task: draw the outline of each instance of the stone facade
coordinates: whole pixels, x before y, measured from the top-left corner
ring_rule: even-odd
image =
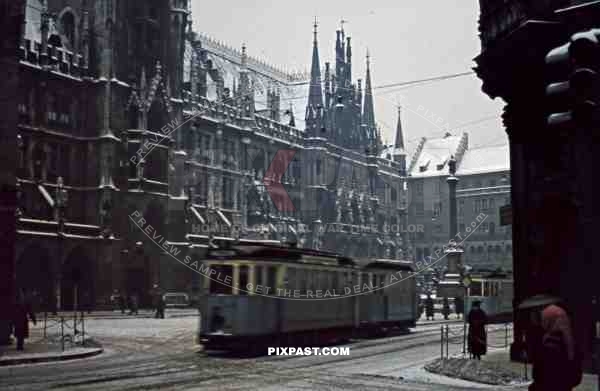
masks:
[[[510,177],[509,152],[507,146],[493,146],[469,149],[467,133],[460,136],[447,135],[442,138],[422,139],[412,154],[409,170],[408,184],[409,198],[408,217],[410,232],[408,232],[409,245],[417,261],[429,257],[440,258],[434,254],[443,254],[443,247],[448,245],[451,236],[450,223],[450,200],[447,179],[449,175],[449,163],[452,156],[456,159],[458,183],[456,193],[457,223],[457,231],[463,246],[462,263],[471,267],[475,271],[494,271],[500,268],[506,271],[512,271],[512,242],[510,226],[501,226],[499,219],[499,207],[510,203]],[[434,266],[441,269],[446,266],[445,261]],[[458,236],[454,240],[461,242]]]

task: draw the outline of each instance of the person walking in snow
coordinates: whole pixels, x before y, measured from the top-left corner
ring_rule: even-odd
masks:
[[[17,350],[22,351],[24,350],[24,340],[29,337],[29,318],[36,325],[36,320],[34,312],[32,310],[30,303],[26,302],[23,295],[19,295],[16,303],[13,308],[13,319],[14,335],[17,340]]]
[[[481,356],[486,354],[487,350],[487,335],[485,327],[487,320],[487,315],[480,307],[481,301],[473,301],[472,306],[473,307],[470,311],[467,318],[469,327],[468,334],[468,343],[469,351],[473,358],[481,361]]]
[[[443,300],[443,304],[442,313],[444,317],[445,320],[449,320],[448,319],[450,312],[450,308],[449,301],[447,297],[444,297]]]
[[[427,297],[425,301],[425,305],[426,319],[429,320],[433,320],[434,318],[434,304],[433,300],[430,295],[427,295]]]

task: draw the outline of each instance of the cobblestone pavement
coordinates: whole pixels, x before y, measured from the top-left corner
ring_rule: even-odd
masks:
[[[207,355],[194,341],[197,328],[197,319],[189,317],[168,319],[90,319],[86,331],[103,345],[106,351],[100,356],[69,362],[27,365],[0,368],[0,389],[15,390],[130,390],[153,389],[182,390],[410,390],[465,390],[486,388],[470,383],[429,375],[420,369],[424,363],[440,356],[439,329],[419,327],[411,334],[379,339],[357,341],[349,344],[350,356],[265,357],[239,358],[224,355]],[[456,353],[458,348],[456,344],[451,353]],[[462,325],[451,325],[459,329]]]

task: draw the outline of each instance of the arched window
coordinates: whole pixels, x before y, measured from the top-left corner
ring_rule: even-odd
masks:
[[[73,50],[75,47],[75,18],[72,12],[68,11],[61,16],[60,24],[62,31],[63,36],[67,39],[70,46]]]

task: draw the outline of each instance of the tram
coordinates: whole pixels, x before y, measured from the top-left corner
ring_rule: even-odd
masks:
[[[468,314],[474,301],[481,301],[481,308],[487,313],[489,323],[500,323],[512,321],[513,311],[513,280],[509,275],[502,273],[495,272],[476,275],[471,276],[471,281],[467,289],[465,304],[466,313]]]
[[[306,346],[344,341],[357,335],[377,333],[393,328],[415,327],[417,316],[416,283],[410,275],[413,270],[411,262],[387,260],[356,260],[331,253],[282,245],[243,243],[209,250],[203,265],[203,294],[199,299],[200,320],[199,339],[206,349],[229,350],[252,350],[258,347],[287,345]]]

